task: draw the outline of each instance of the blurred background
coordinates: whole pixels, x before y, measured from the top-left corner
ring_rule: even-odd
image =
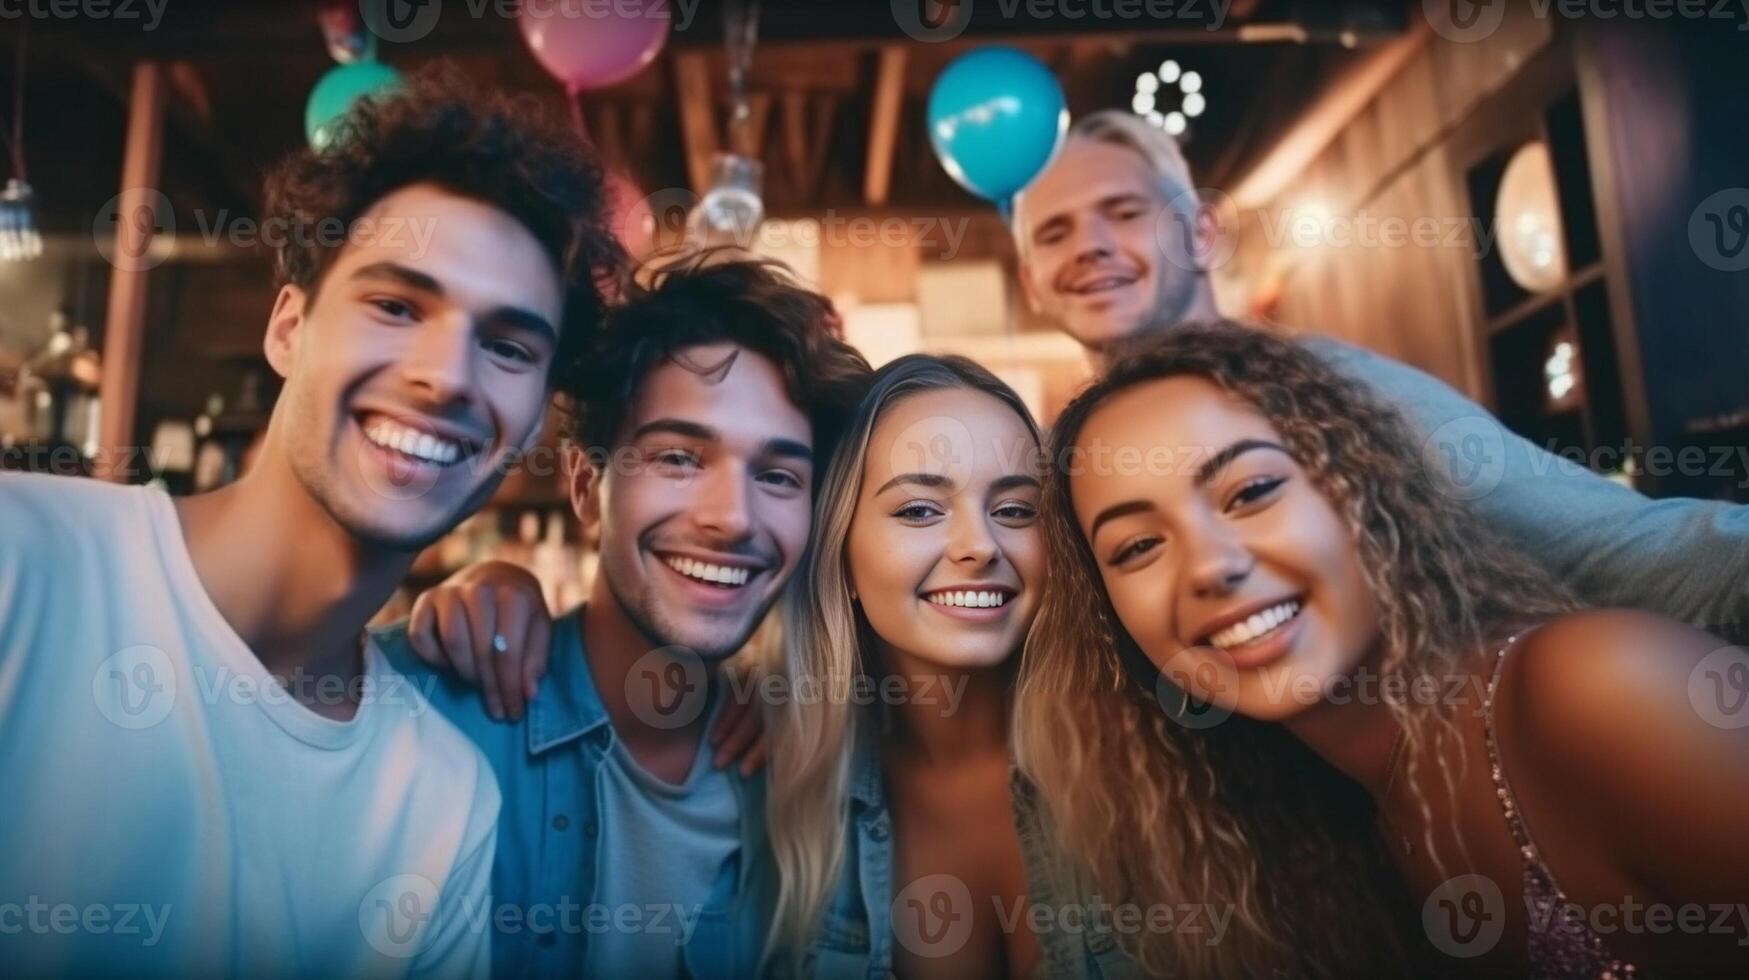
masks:
[[[192,493],[237,476],[278,392],[260,346],[275,288],[260,218],[262,170],[311,140],[313,100],[337,70],[407,70],[448,58],[483,85],[528,92],[574,113],[620,181],[628,243],[647,250],[697,234],[701,200],[734,206],[753,250],[783,260],[840,307],[847,336],[877,364],[911,351],[966,353],[998,371],[1047,422],[1090,373],[1080,348],[1027,311],[1004,218],[948,175],[930,144],[925,105],[944,68],[971,50],[1002,43],[1035,56],[1058,80],[1071,116],[1118,107],[1176,135],[1223,229],[1215,280],[1224,309],[1286,330],[1337,335],[1425,369],[1490,407],[1512,429],[1646,492],[1749,500],[1749,253],[1749,13],[1713,4],[1075,0],[896,0],[872,3],[675,1],[668,31],[633,74],[569,97],[533,49],[513,0],[380,0],[276,3],[173,0],[0,0],[0,98],[10,179],[0,200],[0,448],[5,468],[90,474],[104,447],[140,447],[119,477]],[[420,559],[413,590],[478,557],[509,557],[537,568],[556,607],[577,599],[588,563],[551,457],[512,476],[491,506]]]

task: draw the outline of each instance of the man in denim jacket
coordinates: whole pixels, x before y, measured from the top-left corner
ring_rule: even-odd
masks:
[[[496,773],[504,800],[493,880],[494,976],[744,977],[756,972],[776,892],[765,826],[764,778],[713,766],[708,732],[731,698],[721,663],[744,645],[792,574],[809,537],[815,471],[866,383],[867,362],[831,334],[832,307],[767,264],[708,255],[661,271],[610,315],[599,346],[573,386],[567,463],[571,500],[586,532],[599,531],[599,561],[586,604],[552,623],[550,642],[495,614],[493,603],[422,602],[410,623],[380,638],[399,668],[431,682],[431,701],[480,746]],[[427,664],[430,651],[519,651],[538,648],[539,659],[504,676],[492,655]],[[527,575],[491,562],[476,573]],[[540,595],[520,581],[507,590]]]

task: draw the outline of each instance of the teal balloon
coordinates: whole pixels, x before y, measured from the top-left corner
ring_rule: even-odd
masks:
[[[935,81],[926,110],[931,144],[947,172],[969,191],[985,199],[1001,202],[1019,191],[1047,165],[1064,138],[1070,121],[1061,85],[1045,65],[1027,53],[1007,47],[994,46],[977,49],[952,62]]]
[[[402,75],[393,68],[377,61],[361,61],[336,66],[320,79],[312,91],[306,106],[305,123],[306,135],[312,147],[319,150],[325,149],[331,143],[334,130],[333,123],[345,115],[359,98],[382,93],[400,84]]]

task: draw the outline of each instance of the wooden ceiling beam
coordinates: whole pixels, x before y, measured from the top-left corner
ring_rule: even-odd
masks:
[[[880,51],[870,117],[870,130],[865,168],[864,199],[870,205],[884,205],[889,197],[896,144],[904,91],[907,56],[906,49],[897,45],[889,45]]]
[[[689,180],[695,193],[703,194],[710,185],[712,160],[718,151],[719,144],[708,62],[702,52],[679,52],[674,57],[675,89],[680,111],[680,119]]]

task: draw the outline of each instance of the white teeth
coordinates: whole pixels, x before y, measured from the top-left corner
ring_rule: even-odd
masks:
[[[988,608],[999,607],[1006,604],[1010,597],[1010,593],[995,591],[950,591],[930,593],[925,598],[935,605],[974,608]]]
[[[718,565],[682,557],[663,557],[664,562],[681,574],[703,581],[739,588],[749,580],[752,570],[748,568]]]
[[[1301,606],[1297,600],[1291,600],[1253,614],[1244,620],[1211,634],[1208,641],[1217,648],[1226,649],[1250,642],[1272,631],[1293,618],[1299,613]]]
[[[366,438],[374,444],[410,456],[441,465],[451,464],[461,456],[460,444],[399,424],[384,417],[371,423],[365,430]]]

